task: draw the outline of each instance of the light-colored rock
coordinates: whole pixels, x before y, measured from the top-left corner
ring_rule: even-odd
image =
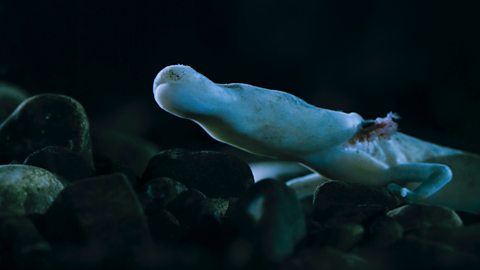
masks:
[[[41,168],[25,165],[0,165],[0,211],[19,215],[37,213],[44,213],[63,188],[62,183],[50,172]]]

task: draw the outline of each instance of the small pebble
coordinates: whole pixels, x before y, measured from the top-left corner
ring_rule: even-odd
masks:
[[[82,105],[75,100],[67,96],[52,94],[42,94],[27,99],[20,104],[17,108],[0,126],[0,163],[9,163],[13,160],[22,161],[31,153],[52,145],[62,147],[77,153],[84,157],[91,164],[93,164],[88,119]]]
[[[50,172],[41,168],[25,165],[0,165],[0,208],[3,212],[20,215],[36,213],[44,213],[64,187],[60,181]]]
[[[208,151],[190,151],[182,149],[175,149],[162,151],[151,159],[142,178],[143,182],[160,177],[169,177],[184,184],[188,187],[197,189],[201,191],[209,197],[218,198],[240,197],[253,183],[253,176],[249,166],[244,162],[234,156],[218,152]]]
[[[330,181],[320,185],[316,190],[313,198],[314,212],[314,219],[327,225],[336,225],[342,223],[354,223],[363,224],[384,213],[399,204],[399,200],[383,187],[374,187],[366,185],[349,183],[337,181]]]
[[[203,205],[201,213],[202,216],[209,216],[220,222],[225,215],[229,207],[229,201],[225,199],[221,198],[207,198]]]
[[[158,178],[152,179],[139,188],[138,196],[144,206],[154,202],[159,203],[162,207],[174,200],[177,196],[183,192],[189,190],[186,186],[179,182],[167,177],[162,177]]]
[[[236,204],[232,214],[232,219],[245,238],[252,242],[256,251],[254,253],[256,257],[265,259],[269,261],[279,262],[285,259],[292,254],[298,242],[303,239],[306,233],[305,217],[301,206],[294,192],[282,182],[268,179],[258,182],[247,191]]]

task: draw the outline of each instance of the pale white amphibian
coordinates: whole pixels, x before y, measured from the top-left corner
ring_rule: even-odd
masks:
[[[162,69],[154,80],[154,95],[157,102],[162,109],[179,117],[189,119],[197,123],[211,136],[217,140],[255,154],[271,157],[282,160],[299,162],[319,175],[313,174],[309,177],[299,178],[290,186],[306,188],[301,183],[312,183],[324,180],[323,176],[331,179],[375,185],[386,185],[392,191],[397,193],[409,202],[417,202],[447,206],[457,210],[480,212],[480,156],[426,142],[396,131],[395,115],[390,114],[386,117],[373,120],[366,120],[356,113],[346,113],[316,107],[288,93],[239,83],[229,84],[217,84],[188,66],[174,65]]]

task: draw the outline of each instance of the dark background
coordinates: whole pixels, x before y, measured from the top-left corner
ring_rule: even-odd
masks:
[[[347,111],[355,111],[367,118],[383,116],[390,111],[398,112],[402,118],[400,125],[402,131],[432,141],[480,153],[480,128],[480,62],[479,9],[473,1],[403,1],[305,0],[288,1],[260,0],[226,1],[218,0],[149,1],[127,0],[108,1],[48,0],[40,1],[0,0],[0,80],[16,83],[30,93],[55,92],[70,95],[83,103],[93,123],[148,137],[164,148],[175,145],[196,146],[200,142],[214,145],[201,129],[192,123],[170,116],[158,109],[152,97],[152,79],[163,66],[180,63],[190,65],[216,82],[242,82],[291,92],[318,106]]]

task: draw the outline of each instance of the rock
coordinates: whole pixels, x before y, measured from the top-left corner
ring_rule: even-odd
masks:
[[[169,177],[178,181],[184,184],[188,187],[194,188],[199,190],[209,197],[221,197],[225,198],[232,197],[240,197],[253,183],[253,176],[249,167],[245,162],[233,156],[219,152],[207,151],[190,151],[182,149],[174,149],[172,150],[166,150],[161,152],[151,159],[143,175],[142,180],[144,182],[154,178],[163,177]]]
[[[329,246],[337,249],[343,251],[348,251],[354,248],[362,239],[365,231],[362,225],[356,224],[343,224],[317,231],[313,235],[315,241],[314,246]]]
[[[222,198],[208,198],[199,202],[198,211],[195,215],[195,223],[191,227],[189,233],[185,239],[189,241],[210,249],[223,251],[233,240],[236,235],[234,230],[229,226],[224,223],[224,218],[229,207],[229,201]]]
[[[91,163],[78,153],[72,151],[65,148],[54,146],[47,146],[47,147],[32,153],[25,159],[24,164],[43,168],[53,173],[59,177],[70,182],[92,176],[94,169]]]
[[[462,252],[449,245],[437,242],[420,239],[415,237],[407,236],[400,240],[390,247],[385,249],[378,249],[370,254],[370,262],[375,265],[375,269],[461,269],[475,269],[478,265],[479,261],[476,257]]]
[[[169,203],[177,197],[181,193],[188,190],[186,186],[179,182],[167,177],[160,177],[162,178],[157,178],[147,181],[143,186],[139,188],[139,197],[143,205],[147,205],[154,202],[159,203],[162,207]]]
[[[21,102],[27,98],[26,92],[18,87],[11,84],[0,82],[0,124],[10,115]]]
[[[28,218],[21,216],[0,215],[0,254],[5,255],[6,261],[3,260],[4,266],[0,260],[0,265],[5,267],[6,265],[19,267],[15,269],[46,269],[46,257],[50,250],[50,245],[42,236]]]
[[[45,214],[44,223],[45,230],[44,234],[51,243],[58,244],[85,244],[99,250],[106,250],[111,253],[118,251],[124,252],[150,244],[151,238],[142,208],[126,178],[123,174],[112,174],[75,181],[65,188]]]
[[[201,192],[195,189],[190,189],[185,191],[180,194],[166,206],[169,211],[179,220],[181,225],[187,228],[197,224],[204,204],[207,199],[205,195]]]
[[[444,227],[458,227],[463,225],[462,221],[458,215],[451,209],[444,207],[430,205],[413,204],[407,205],[391,210],[386,214],[401,224],[406,231],[416,229],[427,228],[435,226]]]
[[[325,248],[304,250],[297,255],[290,259],[285,269],[294,270],[315,270],[319,269],[332,270],[357,269],[369,269],[368,266],[367,261],[361,257],[353,254],[344,253],[331,247],[323,247]]]
[[[124,166],[126,166],[132,169],[136,176],[140,176],[144,171],[150,159],[160,151],[158,147],[152,143],[145,140],[140,137],[135,136],[113,130],[95,128],[92,133],[92,137],[94,153],[105,156]]]
[[[129,167],[112,160],[108,156],[101,155],[94,153],[94,159],[95,169],[94,176],[100,176],[109,174],[120,173],[126,176],[130,183],[132,187],[136,187],[138,185],[137,180],[137,174]]]
[[[41,168],[25,165],[0,165],[0,209],[5,212],[21,215],[35,213],[44,213],[54,200],[63,188],[62,183],[51,173]]]
[[[248,239],[253,245],[255,249],[254,254],[259,258],[263,258],[269,261],[279,262],[291,255],[294,250],[297,243],[305,237],[306,231],[305,218],[300,204],[296,197],[295,192],[289,188],[282,182],[271,180],[263,180],[258,182],[248,190],[246,194],[236,203],[235,210],[232,210],[232,219],[244,238]]]
[[[403,237],[404,231],[403,227],[396,221],[392,217],[384,216],[386,217],[381,217],[377,219],[369,226],[368,235],[368,245],[373,247],[380,248],[386,247],[391,245]]]
[[[470,225],[479,224],[480,222],[480,215],[478,214],[471,213],[462,211],[456,211],[456,212],[462,221],[465,226]]]
[[[225,265],[226,263],[225,269],[248,269],[247,266],[251,262],[255,255],[254,253],[255,251],[253,246],[251,242],[246,239],[242,238],[236,238],[226,249],[226,260]],[[260,269],[260,266],[255,268]]]
[[[66,148],[81,155],[93,165],[89,129],[89,123],[85,112],[81,104],[69,97],[55,94],[42,94],[30,98],[22,102],[17,108],[0,126],[0,149],[2,149],[0,156],[0,162],[7,163],[13,160],[23,161],[30,153],[52,145]]]
[[[223,217],[225,216],[227,211],[229,207],[229,200],[224,199],[220,198],[207,198],[204,202],[201,213],[200,212],[201,216],[208,216],[213,218],[219,222],[220,222]]]
[[[418,238],[419,238],[431,241],[435,241],[450,245],[463,252],[469,253],[478,256],[480,255],[480,224],[475,224],[477,225],[473,225],[462,227],[458,227],[454,228],[448,227],[434,227],[412,231],[410,234]]]
[[[159,244],[171,242],[181,239],[185,234],[185,230],[180,226],[179,222],[176,217],[166,210],[157,209],[157,211],[146,212],[150,230],[154,241]]]
[[[384,188],[336,181],[330,181],[321,185],[316,189],[313,202],[314,208],[314,219],[327,224],[334,225],[346,222],[364,224],[375,217],[384,213],[399,204],[399,200]]]

